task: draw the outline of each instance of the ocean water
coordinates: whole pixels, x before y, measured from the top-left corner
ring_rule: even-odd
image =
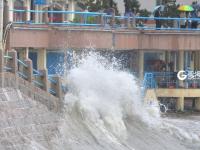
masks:
[[[74,68],[70,70],[66,78],[67,83],[69,90],[65,97],[65,108],[64,115],[66,122],[59,128],[63,131],[64,139],[68,141],[66,145],[61,149],[88,150],[166,150],[200,150],[200,117],[197,116],[195,119],[175,117],[174,118],[166,117],[160,117],[159,107],[145,107],[140,93],[140,88],[135,77],[129,73],[118,69],[118,62],[109,60],[95,53],[90,53],[82,58]]]

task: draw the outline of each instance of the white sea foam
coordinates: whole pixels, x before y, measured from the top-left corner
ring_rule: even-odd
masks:
[[[137,149],[138,146],[141,149],[146,149],[136,145],[130,146],[124,143],[130,136],[129,126],[132,128],[132,132],[139,135],[131,135],[135,138],[140,138],[139,134],[136,131],[143,133],[144,138],[147,136],[157,138],[154,134],[159,134],[156,132],[164,131],[163,135],[159,132],[160,139],[156,140],[153,147],[161,147],[164,145],[158,144],[170,139],[166,139],[165,135],[165,131],[169,132],[179,138],[189,139],[190,137],[185,130],[180,131],[180,129],[172,125],[166,123],[161,119],[158,105],[154,105],[153,107],[147,107],[143,105],[143,100],[141,99],[140,88],[134,76],[128,72],[120,71],[117,62],[108,60],[106,58],[94,53],[90,53],[83,57],[73,69],[71,69],[66,78],[69,90],[65,97],[66,110],[68,114],[72,114],[75,112],[76,116],[78,115],[80,120],[95,138],[98,141],[110,143],[119,146],[119,149],[123,149],[124,145],[128,149]],[[132,125],[127,125],[128,117],[138,118]],[[170,149],[183,148],[180,146],[174,147],[169,145]],[[146,138],[147,142],[153,140]],[[152,134],[148,128],[152,128]],[[141,122],[139,126],[136,124]],[[136,129],[139,127],[143,129]],[[175,139],[171,139],[172,142]]]

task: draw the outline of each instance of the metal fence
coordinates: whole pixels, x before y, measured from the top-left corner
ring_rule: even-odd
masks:
[[[32,65],[32,61],[29,59],[25,60],[21,60],[17,59],[17,52],[12,50],[13,51],[9,51],[8,54],[3,56],[4,58],[4,71],[13,73],[26,80],[38,87],[48,92],[57,97],[62,98],[62,94],[66,92],[66,87],[62,85],[60,76],[55,75],[49,76],[47,72],[47,70],[37,70],[33,69]]]
[[[46,24],[50,25],[69,26],[78,26],[85,27],[83,26],[96,27],[103,27],[120,28],[134,28],[146,30],[200,30],[200,28],[198,28],[198,24],[200,23],[200,18],[180,18],[158,17],[142,17],[134,16],[136,17],[119,16],[115,16],[115,14],[109,15],[105,13],[97,12],[88,12],[66,11],[56,11],[42,10],[38,11],[34,10],[25,10],[13,9],[15,10],[10,10],[10,13],[16,14],[17,13],[22,15],[20,16],[27,16],[27,13],[31,14],[34,16],[32,20],[28,20],[23,17],[20,19],[14,19],[13,22],[17,24],[35,24],[39,25]],[[73,20],[69,20],[68,15],[72,15],[73,14],[75,16]],[[156,21],[160,21],[161,26],[160,27],[156,27]],[[195,27],[191,25],[195,22],[196,23],[196,27]],[[184,27],[180,24],[185,23]]]
[[[200,79],[197,79],[191,80],[188,78],[185,79],[187,80],[181,81],[179,80],[177,76],[177,72],[146,72],[144,76],[143,84],[143,88],[145,89],[162,88],[200,88]],[[187,71],[186,74],[187,76]]]

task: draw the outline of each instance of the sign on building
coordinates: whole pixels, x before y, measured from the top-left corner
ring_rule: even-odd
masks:
[[[39,5],[45,5],[46,4],[46,0],[34,0],[34,4]]]

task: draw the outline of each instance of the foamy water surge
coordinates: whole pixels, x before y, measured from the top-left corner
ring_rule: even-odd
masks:
[[[92,53],[87,56],[83,59],[81,59],[77,66],[70,70],[70,71],[66,78],[69,90],[65,97],[65,122],[61,128],[64,138],[68,141],[65,148],[77,150],[81,149],[86,150],[94,150],[98,149],[107,150],[162,150],[169,150],[200,149],[196,144],[199,140],[198,134],[189,134],[189,132],[183,128],[176,126],[176,120],[175,122],[163,120],[160,116],[158,106],[147,110],[143,105],[140,93],[140,89],[134,76],[127,72],[118,70],[117,63],[108,61],[107,59],[96,54]]]

